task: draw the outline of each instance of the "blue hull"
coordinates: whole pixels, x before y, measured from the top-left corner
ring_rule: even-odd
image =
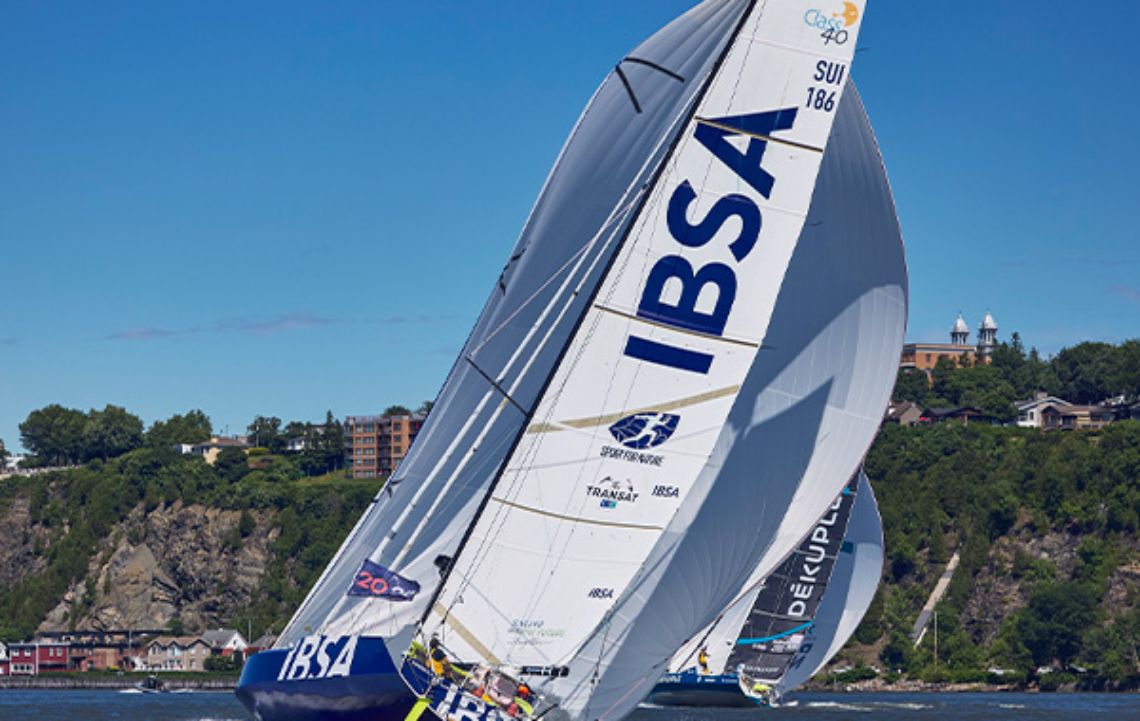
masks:
[[[662,706],[733,707],[754,707],[756,703],[743,694],[739,686],[737,676],[732,674],[710,675],[702,675],[694,673],[667,674],[654,688],[646,700],[649,703]]]
[[[355,640],[345,637],[339,639],[319,640],[306,647],[307,639],[296,649],[273,649],[253,655],[247,660],[235,692],[239,700],[261,721],[403,721],[416,700],[394,667],[382,640],[377,637],[362,637]]]

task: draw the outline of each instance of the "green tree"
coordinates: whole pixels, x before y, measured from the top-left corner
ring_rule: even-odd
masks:
[[[272,452],[279,452],[284,449],[285,440],[281,434],[281,419],[276,417],[266,417],[258,415],[247,428],[250,440],[255,446],[268,448]]]
[[[183,414],[176,414],[165,420],[156,421],[146,433],[146,445],[155,448],[170,448],[178,444],[195,444],[204,442],[209,440],[213,433],[212,424],[208,416],[200,410],[195,409]]]
[[[10,455],[11,454],[7,451],[2,439],[0,439],[0,471],[4,468]]]
[[[930,395],[930,385],[928,377],[924,371],[913,368],[901,368],[898,373],[892,397],[895,402],[909,401],[925,407]]]
[[[108,404],[102,411],[92,410],[88,414],[83,431],[84,460],[96,458],[107,459],[121,455],[141,446],[143,441],[143,423],[140,418],[130,413],[124,408]]]
[[[434,405],[434,400],[425,400],[415,412],[426,417],[430,412]]]
[[[1125,389],[1114,388],[1114,383],[1121,378],[1116,365],[1116,348],[1110,344],[1098,342],[1086,342],[1061,350],[1050,364],[1058,382],[1057,392],[1065,399],[1071,402],[1089,404],[1098,402]]]
[[[247,455],[242,448],[228,446],[220,450],[214,464],[214,470],[219,477],[232,483],[239,481],[250,472]]]
[[[50,465],[63,465],[83,460],[84,443],[83,436],[87,418],[81,411],[65,408],[57,404],[52,404],[41,409],[32,411],[19,426],[22,444],[31,453],[35,455],[40,463]]]
[[[1088,583],[1040,584],[1033,592],[1017,626],[1022,642],[1032,655],[1034,663],[1040,665],[1049,664],[1055,659],[1066,665],[1070,663],[1081,648],[1081,638],[1083,633],[1097,621],[1097,594]]]
[[[411,415],[411,410],[402,405],[391,405],[384,411],[384,415],[388,416],[407,415]]]

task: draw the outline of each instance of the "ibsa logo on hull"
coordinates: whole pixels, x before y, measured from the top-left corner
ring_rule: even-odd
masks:
[[[304,637],[290,652],[284,661],[277,677],[277,681],[300,681],[347,677],[350,673],[356,650],[358,639],[357,635],[330,637],[315,635]]]
[[[624,447],[639,450],[657,447],[665,443],[675,432],[680,419],[680,415],[654,412],[647,412],[627,416],[611,425],[609,430],[613,438]]]

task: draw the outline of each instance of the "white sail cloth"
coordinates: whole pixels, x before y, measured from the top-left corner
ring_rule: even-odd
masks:
[[[765,576],[785,557],[828,504],[869,447],[889,398],[905,329],[907,282],[901,236],[881,158],[859,97],[852,86],[841,103],[808,218],[788,268],[765,340],[765,350],[745,381],[713,455],[690,498],[651,555],[645,573],[615,608],[613,626],[621,632],[595,634],[580,655],[584,667],[597,670],[584,678],[559,679],[556,683],[591,685],[590,704],[581,717],[620,718],[648,693],[677,649],[728,605],[753,571]]]

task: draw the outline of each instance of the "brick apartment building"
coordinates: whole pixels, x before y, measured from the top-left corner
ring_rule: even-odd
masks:
[[[375,478],[389,476],[406,454],[423,424],[424,416],[418,414],[399,415],[347,416],[344,425],[347,464],[352,478]]]

